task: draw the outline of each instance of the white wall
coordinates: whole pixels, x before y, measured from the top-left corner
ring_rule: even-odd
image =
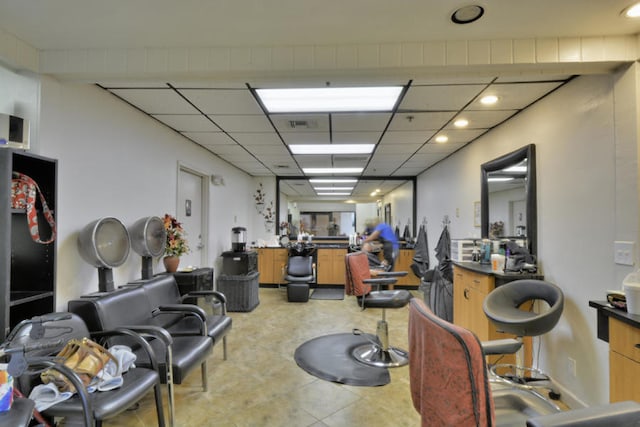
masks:
[[[413,183],[410,181],[404,184],[385,196],[383,202],[383,206],[381,216],[384,221],[384,207],[387,203],[391,203],[391,222],[389,225],[394,229],[398,226],[402,237],[405,226],[409,225],[409,229],[412,234],[413,218]]]
[[[596,310],[588,308],[588,300],[604,300],[606,290],[620,288],[621,280],[633,268],[614,265],[613,260],[613,243],[615,239],[638,240],[638,76],[638,66],[634,66],[618,75],[590,76],[579,77],[501,126],[421,175],[418,180],[418,218],[427,217],[429,241],[435,242],[441,231],[441,221],[444,214],[451,218],[450,232],[453,238],[478,237],[481,231],[473,225],[473,202],[480,199],[480,164],[530,143],[536,144],[537,155],[538,213],[538,256],[545,279],[557,284],[565,291],[566,303],[564,313],[558,326],[542,339],[539,366],[549,372],[581,400],[588,404],[608,402],[608,345],[596,338]],[[577,376],[573,377],[568,367],[568,357],[576,360]]]
[[[176,212],[176,201],[178,161],[205,173],[223,176],[225,185],[210,187],[210,232],[208,238],[210,266],[217,266],[216,273],[220,273],[219,255],[223,251],[231,249],[231,228],[236,225],[252,224],[256,212],[251,200],[254,189],[253,179],[111,95],[96,86],[83,84],[68,84],[44,77],[42,83],[39,154],[58,159],[58,208],[56,214],[58,222],[57,303],[59,309],[65,309],[67,300],[86,293],[97,291],[97,270],[79,258],[76,244],[77,234],[82,227],[97,218],[108,216],[116,217],[128,226],[141,217]],[[140,257],[132,251],[127,262],[121,267],[114,270],[114,280],[117,286],[140,276]],[[155,271],[163,271],[161,263],[155,266]]]

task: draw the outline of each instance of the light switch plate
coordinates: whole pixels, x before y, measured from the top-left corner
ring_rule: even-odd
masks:
[[[635,258],[635,242],[627,241],[615,241],[614,244],[614,261],[616,264],[623,265],[633,266]]]

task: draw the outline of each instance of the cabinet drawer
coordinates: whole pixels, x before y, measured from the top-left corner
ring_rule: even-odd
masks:
[[[465,285],[475,289],[482,293],[487,294],[493,289],[493,279],[489,275],[472,272],[465,272]]]
[[[623,355],[637,362],[640,362],[640,329],[634,327],[613,318],[610,318],[609,323],[609,338],[610,350]]]
[[[640,401],[640,382],[636,380],[640,377],[640,363],[634,361],[613,351],[609,351],[610,361],[609,365],[610,379],[610,402],[616,402],[630,400]]]

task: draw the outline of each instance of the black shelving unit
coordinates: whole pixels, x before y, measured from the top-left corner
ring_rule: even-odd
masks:
[[[29,232],[25,210],[11,209],[11,175],[13,170],[30,176],[37,182],[56,220],[57,192],[57,161],[20,150],[1,148],[0,153],[0,237],[0,329],[0,338],[4,339],[12,327],[24,319],[55,311],[56,241],[49,244],[40,244],[33,241]],[[38,221],[42,238],[49,236],[50,230],[42,214],[40,203],[37,200]]]

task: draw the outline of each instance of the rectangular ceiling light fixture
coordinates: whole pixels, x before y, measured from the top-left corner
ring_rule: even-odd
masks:
[[[317,193],[318,196],[348,196],[352,193],[348,192],[336,192],[332,193]]]
[[[360,167],[346,167],[344,168],[303,168],[303,173],[308,174],[330,174],[332,173],[337,174],[348,173],[346,174],[361,173],[364,168]]]
[[[372,153],[375,146],[374,144],[293,144],[288,146],[292,153],[301,155],[308,154],[323,154],[327,155],[342,154],[368,154]]]
[[[297,113],[320,112],[335,112],[392,111],[402,90],[402,86],[388,86],[384,87],[354,87],[299,88],[277,89],[257,89],[256,93],[264,106],[269,113]]]
[[[358,180],[353,178],[313,178],[308,180],[311,183],[354,183],[358,182]]]
[[[351,191],[355,188],[353,187],[314,187],[314,190],[319,191]]]

